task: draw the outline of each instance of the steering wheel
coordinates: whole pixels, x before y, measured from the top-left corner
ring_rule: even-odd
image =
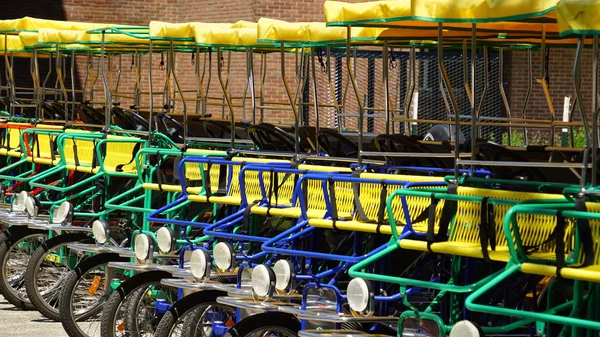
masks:
[[[52,120],[58,120],[65,119],[64,108],[62,105],[60,105],[50,102],[44,102],[43,105],[43,116],[45,119]]]
[[[336,131],[331,129],[320,129],[316,136],[318,142],[323,151],[328,155],[332,157],[349,158],[357,158],[358,154],[358,145]]]
[[[124,115],[129,119],[134,126],[134,130],[137,131],[148,131],[149,129],[149,125],[148,121],[138,114],[136,112],[127,110],[122,110],[124,111]]]
[[[231,138],[231,130],[230,126],[220,122],[212,120],[202,120],[202,126],[205,132],[209,137],[214,138],[218,138],[227,139]]]
[[[103,111],[92,109],[94,108],[84,104],[79,106],[77,110],[79,118],[85,122],[83,123],[90,124],[95,124],[102,125],[105,123],[104,119],[104,115]]]
[[[416,140],[409,136],[398,134],[389,135],[384,134],[376,137],[375,142],[378,151],[385,152],[399,152],[422,153],[433,153],[431,150],[421,144]],[[402,166],[431,167],[444,168],[447,166],[437,158],[425,157],[418,158],[414,157],[405,158],[397,157],[386,157],[386,160],[396,165]]]
[[[481,142],[474,145],[474,153],[476,158],[480,160],[493,161],[503,161],[530,162],[527,158],[515,152],[497,144],[490,142]],[[548,181],[546,176],[540,168],[534,167],[519,167],[493,166],[488,169],[493,172],[495,178],[512,180],[520,177],[530,181],[540,181],[544,182]]]
[[[155,117],[156,130],[158,130],[158,119],[165,129],[165,131],[169,138],[176,143],[184,143],[184,132],[185,128],[182,124],[171,116],[165,113],[160,112]],[[174,126],[169,126],[167,122],[174,124]],[[187,135],[190,136],[189,130]]]
[[[267,123],[261,123],[261,124],[249,126],[247,130],[252,140],[261,150],[274,151],[295,152],[295,142],[291,136],[280,128]],[[301,151],[303,151],[301,146]]]

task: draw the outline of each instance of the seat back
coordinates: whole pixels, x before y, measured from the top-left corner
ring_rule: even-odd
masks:
[[[457,194],[463,198],[457,203],[457,212],[451,227],[448,241],[470,243],[480,243],[480,226],[482,213],[481,198],[489,198],[487,202],[492,203],[494,224],[496,234],[496,247],[507,247],[506,235],[502,235],[505,215],[511,207],[520,202],[531,200],[553,200],[564,199],[563,195],[523,192],[467,187],[458,187]],[[533,246],[544,242],[551,234],[555,226],[555,220],[552,216],[540,215],[530,215],[520,214],[517,218],[518,223],[527,223],[527,229],[520,234],[524,246]],[[554,249],[549,246],[547,248],[551,250]]]

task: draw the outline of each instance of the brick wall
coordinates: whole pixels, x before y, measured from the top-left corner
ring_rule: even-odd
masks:
[[[0,18],[12,18],[30,16],[53,19],[145,25],[152,20],[175,22],[202,21],[207,22],[234,22],[238,20],[257,21],[261,16],[292,21],[323,21],[322,8],[323,0],[290,1],[270,0],[248,0],[244,1],[224,0],[83,0],[21,0],[18,6],[5,6],[0,13]],[[550,89],[557,114],[562,117],[563,96],[574,95],[571,78],[574,49],[555,49],[550,53]],[[506,71],[507,91],[514,116],[519,116],[527,87],[527,55],[525,51],[506,52]],[[287,102],[280,74],[279,54],[267,55],[267,72],[265,84],[265,100]],[[234,97],[241,97],[244,92],[246,70],[244,53],[232,54],[229,86]],[[189,92],[195,90],[194,66],[189,55],[177,55],[177,72],[182,87]],[[540,85],[534,82],[531,96],[527,109],[527,115],[538,118],[548,118],[549,110]],[[588,115],[591,105],[591,54],[587,50],[583,58],[583,96]],[[123,56],[119,92],[132,91],[135,75],[129,56]],[[266,120],[275,123],[288,123],[292,120],[290,110],[276,110],[267,110],[265,114]],[[156,54],[153,60],[154,90],[162,90],[164,83],[164,72],[159,67],[161,56]],[[18,85],[30,85],[28,60],[17,62]],[[295,57],[289,53],[286,57],[286,70],[292,91],[296,84],[294,75],[296,63]],[[77,57],[77,75],[80,87],[85,76],[87,63],[85,57]],[[220,92],[215,63],[211,75],[210,96],[219,96]],[[148,91],[148,60],[145,56],[142,68],[142,91]],[[540,68],[539,51],[533,51],[533,78],[539,78]],[[258,76],[260,65],[260,55],[255,55],[255,72]],[[113,61],[113,86],[116,81],[117,61],[116,57]],[[223,107],[212,107],[209,111],[220,116]],[[188,102],[188,110],[195,111],[195,102]],[[42,77],[46,71],[46,62],[41,62]],[[234,113],[241,117],[242,110],[239,106]],[[95,86],[98,90],[102,89],[100,79]],[[99,90],[95,99],[101,99],[103,94]],[[122,98],[124,107],[132,102]],[[207,73],[203,85],[208,86]],[[223,66],[228,64],[226,53]],[[194,93],[190,92],[185,95],[192,98]],[[194,62],[204,61],[204,56]],[[236,99],[236,104],[241,104],[241,99]],[[256,87],[258,93],[259,84],[257,80]],[[377,87],[382,85],[377,79]],[[216,61],[215,52],[212,59]]]

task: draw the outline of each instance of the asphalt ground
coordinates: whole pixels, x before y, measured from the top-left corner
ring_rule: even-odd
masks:
[[[6,301],[1,295],[0,298],[0,337],[68,337],[64,331],[61,323],[55,322],[47,319],[36,311],[22,311],[17,309]]]

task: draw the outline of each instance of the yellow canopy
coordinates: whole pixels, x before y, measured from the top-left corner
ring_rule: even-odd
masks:
[[[564,13],[557,13],[556,5],[560,0],[463,0],[396,0],[392,1],[378,1],[362,3],[348,3],[336,1],[326,1],[324,7],[325,18],[328,26],[336,26],[389,27],[415,30],[409,36],[425,39],[436,38],[438,21],[444,23],[444,38],[469,39],[472,24],[476,24],[478,40],[492,43],[511,44],[539,44],[542,40],[542,32],[546,31],[546,44],[573,44],[576,40],[559,40],[559,32],[570,31],[594,31],[590,26],[596,24],[595,13],[599,13],[600,6],[593,7],[598,0],[562,0],[558,7],[565,8]],[[385,31],[392,38],[405,34]],[[569,22],[580,27],[568,28]],[[561,21],[560,31],[557,21],[557,15]]]
[[[10,52],[21,52],[25,51],[25,47],[18,36],[12,35],[4,36],[6,35],[0,35],[0,51],[3,52],[7,51]]]
[[[461,23],[513,21],[520,20],[524,20],[535,17],[545,17],[549,19],[555,18],[553,11],[558,1],[557,0],[461,0],[411,0],[411,15],[414,19],[438,22],[456,22]]]
[[[324,7],[325,18],[329,25],[354,25],[384,23],[411,20],[454,23],[479,23],[523,20],[534,17],[538,18],[543,17],[551,20],[555,17],[554,10],[558,0],[474,0],[399,0],[391,1],[377,1],[362,3],[349,3],[334,1],[326,1]]]
[[[31,47],[36,46],[40,43],[38,41],[39,33],[35,32],[20,32],[18,36],[20,38],[21,42],[24,47]]]
[[[600,21],[597,16],[600,12],[600,1],[596,0],[562,0],[558,3],[556,11],[558,24],[561,36],[572,35],[596,35],[600,34]]]
[[[200,22],[178,23],[172,23],[157,21],[151,21],[149,25],[149,35],[154,38],[158,37],[168,39],[191,39],[195,37],[195,28],[198,27],[216,27],[229,28],[233,25],[229,23],[208,23]],[[240,21],[235,28],[244,28],[245,26],[244,22]]]
[[[5,32],[16,31],[18,28],[18,24],[21,19],[10,19],[6,20],[0,20],[0,31]]]
[[[195,41],[197,46],[201,46],[210,47],[210,46],[252,48],[271,48],[275,47],[271,44],[259,42],[257,39],[258,35],[257,36],[258,25],[255,23],[246,22],[244,21],[224,27],[220,25],[209,26],[197,25],[195,27]]]
[[[327,45],[338,43],[346,43],[346,39],[347,33],[345,28],[331,27],[327,27],[325,23],[317,22],[300,22],[292,23],[284,21],[264,18],[261,18],[258,23],[258,42],[291,43],[304,46]],[[351,31],[353,41],[375,41],[387,29],[375,28],[358,28]]]
[[[5,20],[0,21],[0,31],[37,31],[43,28],[50,28],[60,30],[86,30],[106,27],[115,26],[114,24],[85,23],[83,22],[65,21],[41,19],[28,17],[24,17],[19,19]]]

